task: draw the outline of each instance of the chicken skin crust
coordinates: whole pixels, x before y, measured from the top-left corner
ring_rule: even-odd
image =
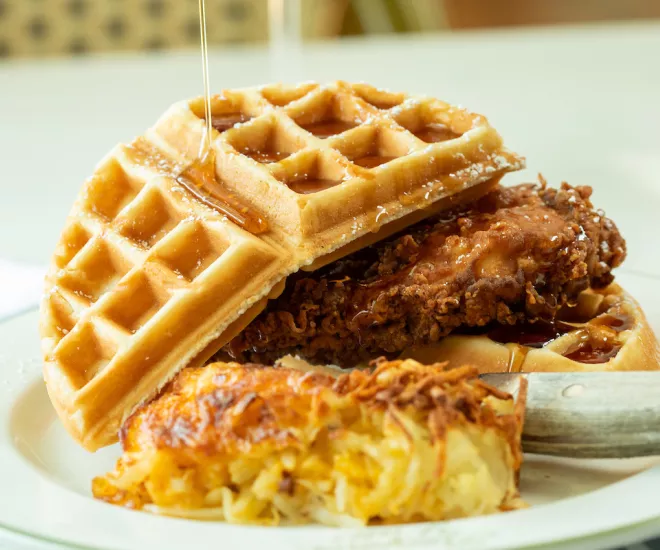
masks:
[[[392,358],[411,346],[430,344],[456,330],[496,323],[507,324],[553,318],[562,305],[574,303],[579,293],[589,288],[602,288],[613,282],[612,269],[622,263],[626,254],[625,242],[613,221],[594,208],[590,200],[592,189],[587,186],[551,188],[542,179],[540,184],[525,184],[512,187],[501,187],[464,208],[445,212],[419,223],[387,241],[373,245],[311,273],[300,272],[290,277],[282,296],[270,302],[266,309],[223,350],[236,360],[269,362],[292,352],[316,363],[352,366],[382,355]]]

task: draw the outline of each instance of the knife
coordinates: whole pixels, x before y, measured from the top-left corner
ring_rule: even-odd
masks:
[[[524,452],[575,458],[624,458],[660,455],[660,373],[650,372],[562,372],[558,373],[501,373],[479,375],[482,380],[517,397],[521,377],[527,378],[528,383],[527,400],[522,442]]]

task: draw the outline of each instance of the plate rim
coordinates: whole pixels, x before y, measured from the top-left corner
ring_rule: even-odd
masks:
[[[604,543],[620,546],[633,544],[643,541],[660,533],[660,517],[654,519],[638,523],[625,527],[605,531],[589,536],[548,543],[554,546],[557,542],[566,550],[587,550],[601,548]],[[3,525],[0,520],[0,536],[6,534],[23,541],[37,542],[41,545],[45,545],[44,550],[51,548],[58,550],[110,550],[103,548],[77,545],[63,541],[59,541],[38,536]],[[548,544],[542,544],[518,548],[518,550],[550,550]]]

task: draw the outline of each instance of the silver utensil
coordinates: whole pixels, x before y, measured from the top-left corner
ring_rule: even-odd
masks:
[[[580,373],[505,373],[480,375],[482,380],[512,394],[517,395],[521,377],[525,377],[528,382],[526,414],[522,440],[524,452],[578,458],[624,458],[660,455],[660,373],[650,372],[600,372]]]

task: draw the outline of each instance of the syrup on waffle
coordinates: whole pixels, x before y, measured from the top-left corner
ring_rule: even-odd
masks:
[[[524,161],[502,147],[501,138],[484,118],[433,99],[417,98],[339,82],[326,86],[311,84],[230,91],[211,97],[212,141],[208,157],[198,160],[206,120],[203,99],[175,104],[146,135],[116,149],[100,164],[92,178],[85,183],[67,221],[49,271],[40,321],[47,383],[51,399],[71,434],[90,450],[113,442],[121,422],[139,403],[151,397],[184,365],[203,362],[255,317],[269,298],[278,294],[287,275],[383,237],[454,199],[494,185],[505,172],[521,168]]]
[[[460,364],[467,362],[477,365],[481,372],[507,372],[615,370],[660,370],[660,358],[657,341],[639,305],[616,283],[601,291],[588,290],[581,294],[576,305],[563,308],[554,322],[541,321],[519,325],[494,325],[470,330],[468,334],[450,335],[436,344],[409,350],[403,355],[427,363],[438,357]]]
[[[484,181],[499,177],[505,172],[521,168],[522,160],[505,149],[498,134],[484,118],[437,100],[382,91],[364,84],[352,85],[338,82],[325,87],[310,83],[292,87],[278,85],[239,91],[227,91],[211,98],[212,121],[215,131],[212,147],[217,156],[216,168],[226,187],[250,204],[264,204],[263,215],[273,230],[308,258],[331,252],[358,237],[378,230],[382,225]],[[202,99],[173,106],[148,134],[149,139],[184,164],[195,160],[204,128],[204,105]],[[446,130],[443,140],[430,142],[421,139],[441,128]]]

